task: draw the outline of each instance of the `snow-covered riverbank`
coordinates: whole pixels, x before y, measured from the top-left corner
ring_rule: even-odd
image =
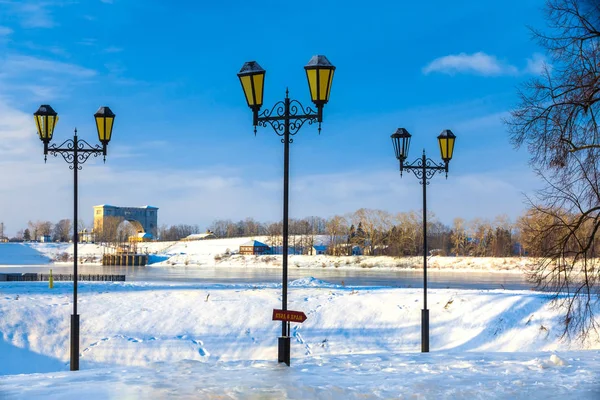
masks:
[[[278,285],[214,285],[142,283],[80,283],[79,305],[81,328],[81,373],[56,372],[68,370],[69,316],[72,309],[72,283],[58,282],[53,290],[43,283],[0,283],[0,358],[0,375],[47,372],[43,375],[1,377],[0,398],[38,398],[87,399],[124,398],[163,398],[171,396],[219,396],[242,399],[254,396],[262,398],[393,398],[425,395],[429,398],[513,398],[526,394],[531,398],[593,398],[599,393],[600,347],[597,335],[584,343],[561,341],[560,313],[551,307],[548,295],[539,292],[430,290],[429,303],[431,318],[431,355],[420,354],[420,312],[423,291],[412,289],[366,288],[340,287],[308,278],[290,283],[289,308],[306,312],[308,320],[292,326],[292,368],[284,368],[276,363],[280,322],[271,321],[272,309],[279,308],[281,290]]]
[[[151,242],[139,244],[138,251],[150,254],[152,265],[156,267],[165,266],[208,267],[269,268],[280,268],[282,263],[282,255],[248,256],[235,254],[241,244],[245,243],[249,238],[234,238],[184,242]],[[290,255],[288,263],[290,268],[311,269],[355,269],[406,270],[423,269],[423,257],[352,256],[300,255]],[[522,273],[531,267],[533,260],[526,257],[495,258],[487,257],[449,257],[433,256],[428,258],[428,267],[432,270],[459,272],[477,271]],[[11,262],[3,260],[3,248],[0,244],[0,264],[27,264],[16,261],[14,246],[28,249],[23,252],[35,250],[40,253],[40,257],[49,259],[59,264],[72,259],[74,245],[65,243],[27,243],[13,246]],[[84,243],[78,245],[78,256],[81,263],[90,264],[99,264],[103,253],[111,251],[102,245]]]

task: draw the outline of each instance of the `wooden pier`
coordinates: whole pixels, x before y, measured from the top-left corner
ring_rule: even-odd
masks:
[[[104,254],[102,258],[102,265],[115,266],[145,266],[148,261],[148,255],[144,254],[136,254],[119,253],[115,254]]]

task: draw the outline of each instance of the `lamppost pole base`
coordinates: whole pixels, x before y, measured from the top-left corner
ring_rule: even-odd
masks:
[[[79,315],[71,314],[71,321],[70,356],[70,371],[79,371]]]
[[[291,341],[289,336],[283,336],[278,338],[278,362],[285,362],[287,366],[290,366],[290,347]]]
[[[429,352],[429,310],[427,309],[422,309],[422,319],[421,323],[422,337],[422,352]]]

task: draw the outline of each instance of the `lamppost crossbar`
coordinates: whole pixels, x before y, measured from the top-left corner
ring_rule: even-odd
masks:
[[[84,164],[90,156],[98,157],[101,153],[105,155],[106,151],[99,145],[92,146],[87,141],[73,138],[66,140],[58,146],[53,144],[49,145],[45,151],[45,161],[47,161],[47,153],[56,157],[60,154],[69,165],[69,169],[74,169],[76,164],[79,170],[83,169],[80,164]],[[75,146],[77,146],[77,152],[75,152]],[[77,161],[76,158],[75,153],[77,153]],[[76,130],[75,132],[75,136],[76,138]]]
[[[306,123],[310,125],[319,122],[319,134],[321,129],[320,125],[319,118],[322,113],[314,110],[310,107],[304,107],[298,100],[290,100],[288,91],[286,89],[286,97],[284,101],[279,101],[269,110],[265,110],[256,118],[257,126],[263,127],[267,127],[267,124],[271,126],[275,133],[279,136],[285,136],[286,124],[289,124],[288,135],[292,136],[296,135],[302,126]],[[286,112],[286,107],[289,108],[289,112]],[[256,135],[256,126],[255,133]]]
[[[422,157],[417,159],[411,164],[406,164],[402,163],[400,170],[402,177],[402,172],[405,170],[412,172],[419,181],[420,184],[429,184],[428,180],[429,180],[438,173],[445,172],[447,179],[448,169],[448,165],[443,163],[438,163],[433,160],[429,158],[424,158]]]

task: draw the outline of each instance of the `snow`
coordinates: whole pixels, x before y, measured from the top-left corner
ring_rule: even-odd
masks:
[[[51,257],[44,253],[42,253],[27,245],[16,243],[0,243],[0,265],[16,265],[39,264],[48,264]]]
[[[596,371],[599,357],[597,353],[574,352],[562,359],[567,365],[557,365],[552,361],[554,354],[526,354],[516,357],[509,353],[480,354],[468,353],[458,356],[451,356],[445,353],[391,355],[384,353],[379,354],[325,357],[298,361],[289,368],[272,361],[252,361],[209,363],[187,360],[171,363],[158,363],[143,367],[114,367],[70,373],[66,372],[4,377],[0,390],[3,399],[54,399],[58,400],[77,399],[95,400],[112,399],[398,399],[558,399],[592,400],[600,398]]]
[[[550,294],[532,291],[429,289],[431,353],[420,353],[422,289],[342,286],[316,279],[309,272],[315,268],[399,268],[398,263],[408,261],[384,257],[292,256],[289,267],[305,271],[304,277],[288,283],[288,309],[305,312],[307,321],[291,325],[291,367],[277,363],[277,339],[281,332],[281,322],[272,321],[272,310],[281,308],[281,284],[208,284],[165,282],[79,282],[78,310],[81,320],[80,372],[69,372],[69,337],[72,308],[72,282],[55,282],[53,290],[44,282],[0,282],[0,399],[185,399],[208,398],[238,399],[257,398],[280,399],[367,399],[411,398],[420,399],[568,399],[600,399],[600,335],[593,334],[583,342],[562,337],[561,311],[552,306]],[[226,256],[248,238],[196,241],[192,242],[148,243],[148,251],[161,261],[152,267],[200,268],[204,266],[281,268],[281,256]],[[520,271],[527,259],[487,260],[431,256],[431,264],[445,270]],[[0,264],[12,264],[17,254],[31,254],[32,249],[50,257],[72,252],[72,244],[35,243],[9,249],[0,244]],[[79,246],[79,255],[92,260],[106,250],[101,246],[86,244]]]
[[[248,242],[248,238],[240,238],[214,239],[191,241],[163,242],[144,242],[138,244],[138,252],[150,254],[150,262],[153,267],[176,266],[197,267],[282,268],[282,255],[269,255],[257,256],[236,254],[240,246]],[[380,256],[375,257],[365,256],[334,256],[320,255],[314,256],[290,255],[288,261],[290,267],[304,269],[339,269],[410,270],[423,269],[423,257],[404,257],[400,258]],[[428,269],[452,272],[471,272],[475,271],[513,273],[520,274],[532,266],[533,260],[526,257],[493,258],[489,257],[452,257],[430,256],[428,260]],[[73,245],[65,243],[27,243],[27,245],[53,260],[60,259],[62,254],[73,255]],[[84,243],[78,245],[79,262],[100,264],[103,253],[112,251],[111,249],[97,244]],[[268,237],[257,237],[253,239],[269,243]],[[0,244],[0,254],[3,249]]]
[[[582,343],[561,340],[560,313],[551,306],[548,294],[525,291],[430,290],[431,354],[420,354],[420,326],[422,290],[334,286],[309,277],[289,283],[289,309],[305,312],[308,318],[303,324],[292,324],[292,367],[277,365],[277,340],[282,324],[271,320],[272,309],[280,307],[280,285],[209,285],[162,283],[80,283],[78,308],[81,316],[81,373],[68,373],[69,316],[72,311],[72,284],[58,281],[52,290],[44,283],[5,282],[0,284],[0,354],[9,361],[0,363],[2,378],[0,398],[55,398],[74,399],[83,394],[97,393],[90,399],[119,398],[126,392],[139,399],[150,393],[166,396],[210,395],[244,399],[248,393],[274,398],[388,398],[405,393],[428,398],[484,397],[490,391],[504,399],[527,393],[536,398],[576,395],[580,398],[592,398],[599,393],[600,347],[597,335]],[[82,387],[64,392],[65,385]]]

